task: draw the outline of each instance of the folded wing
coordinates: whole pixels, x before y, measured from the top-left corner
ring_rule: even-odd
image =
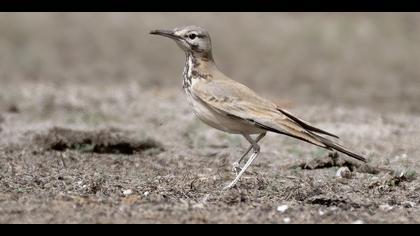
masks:
[[[239,83],[232,80],[212,80],[202,83],[198,83],[193,86],[193,95],[204,104],[214,111],[233,118],[248,122],[249,124],[265,130],[287,135],[307,142],[330,150],[334,149],[338,151],[342,152],[359,160],[366,161],[363,157],[350,151],[344,147],[315,133],[325,134],[336,138],[337,136],[328,132],[315,127],[304,121],[292,115],[288,112],[279,108],[272,102],[259,96],[249,88]]]

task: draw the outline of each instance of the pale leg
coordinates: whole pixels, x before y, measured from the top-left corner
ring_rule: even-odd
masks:
[[[257,141],[255,141],[247,134],[243,134],[243,135],[251,144],[253,151],[253,153],[240,172],[231,183],[227,185],[224,189],[225,190],[232,188],[239,180],[243,174],[252,163],[258,156],[260,152],[260,147],[257,143]]]
[[[237,176],[238,174],[238,170],[240,170],[243,168],[240,168],[240,164],[242,161],[248,154],[251,150],[253,146],[252,143],[248,148],[246,152],[244,153],[240,159],[232,164],[233,166],[232,171],[234,171]],[[266,133],[262,133],[256,138],[255,143],[258,143],[261,139],[265,137]]]

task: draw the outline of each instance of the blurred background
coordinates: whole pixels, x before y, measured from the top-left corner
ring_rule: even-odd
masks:
[[[135,83],[141,89],[147,90],[160,89],[181,89],[181,75],[184,63],[184,54],[174,43],[166,39],[149,35],[151,29],[171,29],[177,26],[194,24],[208,29],[212,37],[215,61],[226,74],[256,90],[264,96],[275,99],[286,99],[298,104],[321,104],[328,103],[334,106],[366,107],[380,111],[390,111],[416,113],[420,112],[420,65],[420,14],[416,13],[189,13],[0,13],[0,77],[1,89],[0,98],[4,101],[14,96],[7,91],[15,91],[18,84],[52,84],[57,87],[68,83],[79,85]]]

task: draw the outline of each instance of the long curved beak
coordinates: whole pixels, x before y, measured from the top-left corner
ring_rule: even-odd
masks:
[[[153,30],[149,33],[151,34],[158,35],[174,39],[178,40],[182,38],[177,35],[175,35],[174,31],[170,30]]]

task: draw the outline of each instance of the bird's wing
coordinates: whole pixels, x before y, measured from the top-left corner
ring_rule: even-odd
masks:
[[[319,129],[281,109],[271,102],[259,96],[249,88],[241,84],[231,80],[212,80],[201,83],[196,83],[193,87],[192,91],[194,96],[205,105],[217,112],[238,119],[245,120],[251,125],[270,131],[290,136],[313,144],[331,150],[337,150],[361,161],[367,162],[364,157],[351,151],[338,143],[314,133],[316,132],[336,136]]]
[[[192,90],[193,95],[207,106],[215,111],[231,117],[247,121],[251,125],[270,131],[279,133],[291,136],[322,147],[326,148],[327,146],[298,123],[278,110],[275,104],[270,101],[259,96],[246,86],[232,80],[211,80],[194,84]]]

